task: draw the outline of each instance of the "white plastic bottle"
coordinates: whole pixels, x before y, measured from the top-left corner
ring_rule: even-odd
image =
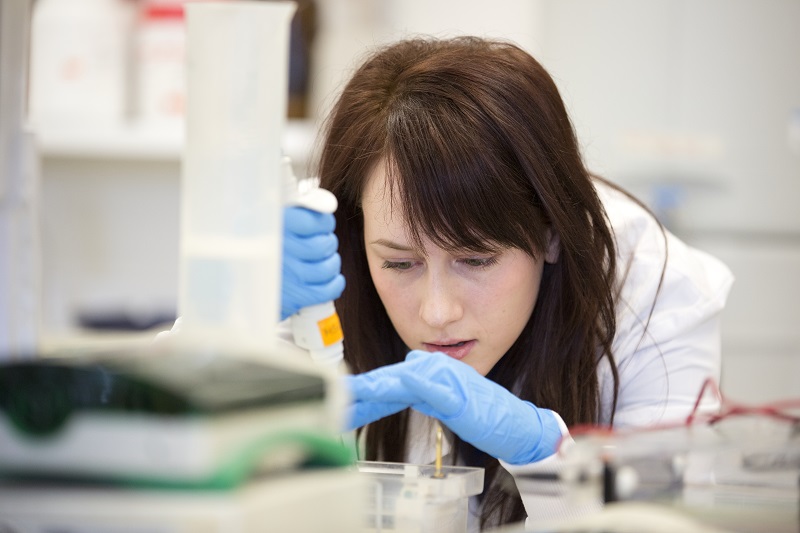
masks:
[[[185,111],[185,78],[186,34],[183,2],[176,0],[152,0],[142,4],[136,34],[137,83],[136,106],[137,119],[144,127],[175,128],[182,128]]]
[[[38,0],[35,4],[31,23],[30,112],[33,125],[51,128],[72,128],[79,126],[118,127],[127,117],[127,82],[133,14],[132,3],[122,0]]]

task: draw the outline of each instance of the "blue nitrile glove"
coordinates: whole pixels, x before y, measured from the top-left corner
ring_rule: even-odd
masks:
[[[301,207],[287,207],[284,211],[284,228],[283,253],[281,319],[284,320],[304,307],[334,300],[340,296],[345,286],[345,280],[341,273],[341,258],[337,252],[338,240],[333,231],[335,227],[335,219],[332,214],[315,212]]]
[[[354,402],[351,415],[353,429],[409,407],[439,420],[462,439],[494,457],[512,464],[528,464],[554,454],[562,434],[553,411],[538,408],[529,402],[521,400],[501,386],[482,376],[470,366],[441,353],[430,353],[416,350],[409,353],[405,361],[346,378]]]

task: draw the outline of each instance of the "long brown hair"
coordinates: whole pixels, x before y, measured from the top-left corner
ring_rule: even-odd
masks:
[[[607,357],[615,380],[614,404],[619,384],[610,345],[615,333],[615,244],[607,217],[582,159],[574,131],[554,81],[535,59],[513,44],[476,38],[458,38],[446,40],[418,39],[398,42],[377,52],[358,69],[343,91],[329,117],[319,168],[322,185],[338,196],[337,231],[347,287],[337,304],[345,334],[345,359],[356,374],[403,360],[408,350],[395,331],[371,281],[364,248],[361,197],[367,176],[378,161],[386,160],[405,220],[411,221],[412,239],[424,236],[445,249],[485,250],[496,244],[519,248],[534,256],[544,251],[551,233],[561,241],[558,261],[546,265],[534,311],[518,340],[486,376],[524,399],[559,413],[568,425],[597,422],[599,407],[598,362]],[[526,517],[519,494],[509,494],[498,461],[456,438],[455,451],[464,463],[486,468],[486,484],[482,499],[481,525],[518,521]],[[366,434],[366,459],[405,460],[407,411],[371,424]]]

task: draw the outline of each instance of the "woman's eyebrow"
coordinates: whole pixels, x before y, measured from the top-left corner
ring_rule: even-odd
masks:
[[[404,245],[385,239],[379,239],[374,241],[369,244],[374,244],[383,246],[392,249],[402,251],[408,251],[413,253],[414,249],[408,246]]]

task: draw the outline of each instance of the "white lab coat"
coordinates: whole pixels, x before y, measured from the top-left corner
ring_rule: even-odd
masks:
[[[614,428],[639,427],[684,420],[692,410],[703,383],[709,377],[718,382],[720,375],[720,318],[733,278],[728,268],[712,256],[688,246],[670,233],[666,234],[667,261],[661,289],[655,300],[665,256],[665,239],[658,224],[646,211],[623,194],[602,183],[597,183],[597,190],[605,207],[616,238],[619,276],[624,279],[617,312],[617,331],[612,345],[619,374],[619,395],[614,421]],[[527,512],[529,526],[546,519],[558,519],[583,514],[599,507],[600,502],[589,502],[580,509],[569,503],[557,490],[549,495],[527,492],[527,483],[519,483],[518,474],[557,470],[559,457],[552,456],[540,462],[522,466],[501,463],[515,478]],[[407,462],[426,464],[434,460],[433,430],[424,416],[412,411]],[[600,423],[609,422],[614,382],[606,359],[598,370],[601,402]],[[718,402],[712,397],[706,397],[701,408],[704,412],[718,408]],[[477,521],[473,518],[470,529],[477,530]],[[564,434],[568,437],[567,427],[560,420]],[[450,451],[446,442],[445,453]]]

